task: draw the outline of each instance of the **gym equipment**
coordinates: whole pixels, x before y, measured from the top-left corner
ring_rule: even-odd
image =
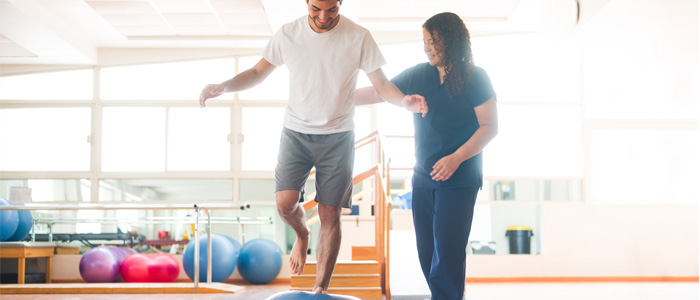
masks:
[[[137,253],[139,253],[135,250],[130,248],[124,247],[107,247],[109,251],[111,251],[117,260],[121,271],[121,266],[123,262],[129,255]],[[124,280],[122,276],[120,270],[119,274],[115,280],[115,282],[123,282]]]
[[[235,256],[234,260],[237,262],[239,254],[240,254],[240,249],[242,248],[242,244],[236,240],[231,237],[224,235],[224,237],[228,239],[231,242],[234,247],[234,256]],[[234,269],[235,271],[235,268]]]
[[[278,245],[271,241],[266,239],[255,239],[245,243],[242,247],[238,259],[238,266],[240,275],[249,282],[255,284],[265,284],[275,279],[281,270],[282,260],[282,252]]]
[[[98,283],[114,282],[117,280],[120,273],[120,263],[112,250],[108,249],[108,247],[98,247],[88,250],[82,257],[79,264],[79,271],[82,277],[86,282],[91,283],[100,282]]]
[[[266,300],[360,300],[360,298],[345,295],[329,294],[324,294],[316,293],[301,291],[287,291],[278,293],[267,298]]]
[[[7,241],[15,232],[18,226],[19,218],[18,212],[15,210],[0,210],[0,241]],[[12,203],[5,199],[0,196],[0,205],[12,205]]]
[[[180,267],[178,262],[172,255],[164,253],[149,255],[138,253],[127,256],[121,265],[121,274],[126,282],[172,282],[176,280],[179,274]]]
[[[6,241],[19,241],[26,237],[32,229],[33,223],[33,217],[30,211],[26,210],[17,210],[18,218],[18,225],[13,235],[9,237]]]
[[[222,282],[229,278],[236,266],[236,258],[234,254],[234,245],[228,239],[221,235],[216,234],[212,234],[211,240],[212,248],[212,269],[211,276],[212,282]],[[203,235],[199,240],[199,282],[206,282],[207,272],[207,235]],[[195,241],[193,240],[187,244],[183,254],[183,266],[186,274],[190,279],[194,281],[194,246]]]

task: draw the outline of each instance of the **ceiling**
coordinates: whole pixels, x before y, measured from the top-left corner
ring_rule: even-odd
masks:
[[[165,57],[182,59],[192,56],[208,56],[259,53],[278,27],[307,13],[306,4],[301,0],[0,0],[0,72],[5,73],[12,70],[14,65],[99,65],[134,62]],[[445,11],[455,12],[463,18],[473,36],[484,36],[536,32],[548,28],[573,25],[576,21],[577,0],[347,0],[341,5],[341,13],[369,29],[380,44],[422,40],[420,25],[432,15]],[[589,0],[593,2],[605,2],[601,0]]]

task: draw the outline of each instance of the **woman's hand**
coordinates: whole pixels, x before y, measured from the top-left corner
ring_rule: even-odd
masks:
[[[430,174],[433,180],[438,181],[445,181],[449,179],[460,165],[463,161],[455,154],[451,154],[442,158],[433,166],[433,170]]]

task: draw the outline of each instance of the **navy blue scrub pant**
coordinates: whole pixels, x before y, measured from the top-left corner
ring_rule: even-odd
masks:
[[[432,299],[439,300],[458,300],[463,299],[465,286],[466,255],[466,248],[471,227],[478,187],[447,189],[423,189],[414,187],[412,195],[412,210],[419,258],[421,267],[432,294]]]

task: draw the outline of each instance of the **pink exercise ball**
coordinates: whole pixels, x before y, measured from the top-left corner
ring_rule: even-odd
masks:
[[[178,261],[171,255],[163,253],[150,255],[142,254],[133,254],[127,257],[123,262],[121,266],[121,274],[126,282],[172,282],[176,280],[179,274],[180,268]]]

